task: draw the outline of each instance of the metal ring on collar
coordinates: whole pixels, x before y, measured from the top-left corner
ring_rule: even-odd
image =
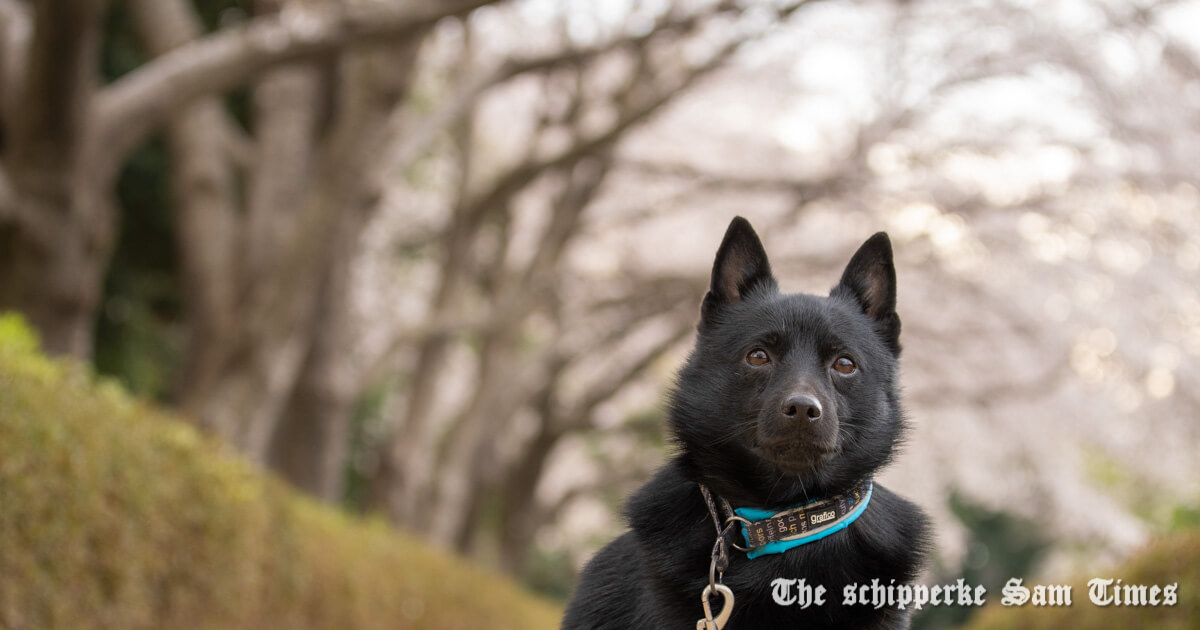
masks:
[[[749,527],[752,523],[746,518],[736,515],[730,515],[724,520],[727,526],[732,522],[740,522]],[[748,552],[752,550],[751,548],[742,547],[732,539],[728,542],[733,548],[743,552]]]

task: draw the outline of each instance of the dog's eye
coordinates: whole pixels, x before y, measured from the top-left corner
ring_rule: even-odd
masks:
[[[761,349],[754,349],[745,357],[748,364],[755,366],[761,366],[770,362],[770,359],[767,353]]]
[[[857,371],[857,367],[853,360],[848,357],[843,356],[836,360],[833,365],[833,369],[839,373],[845,375],[850,375]]]

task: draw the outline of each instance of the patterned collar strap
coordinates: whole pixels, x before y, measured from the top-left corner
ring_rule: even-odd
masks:
[[[734,513],[746,520],[740,525],[748,550],[747,557],[751,559],[767,554],[780,553],[801,545],[818,540],[844,529],[861,515],[870,501],[874,482],[868,478],[857,482],[846,492],[829,498],[815,500],[777,512],[753,508],[735,508]]]

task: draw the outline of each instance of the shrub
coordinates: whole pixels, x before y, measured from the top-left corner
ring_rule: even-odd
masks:
[[[17,316],[0,314],[0,629],[166,628],[337,628],[437,629],[496,628],[531,629],[556,627],[559,610],[500,577],[428,548],[378,522],[364,522],[311,502],[257,471],[174,416],[135,400],[111,382],[97,382],[77,363],[49,360],[37,353],[33,335]]]
[[[972,630],[1047,630],[1069,628],[1098,630],[1140,628],[1160,630],[1193,630],[1200,619],[1200,544],[1200,530],[1173,533],[1154,542],[1132,559],[1116,569],[1065,582],[1072,585],[1072,605],[1068,607],[1034,607],[1029,604],[1019,607],[1004,608],[998,604],[1002,596],[1000,592],[989,593],[989,605],[966,627]],[[1123,585],[1164,586],[1178,582],[1177,603],[1173,606],[1097,606],[1088,597],[1087,581],[1095,577],[1121,580]],[[1032,588],[1033,584],[1026,579],[1025,587]]]

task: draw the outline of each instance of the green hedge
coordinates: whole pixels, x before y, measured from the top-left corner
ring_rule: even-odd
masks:
[[[559,610],[501,578],[410,539],[377,522],[362,522],[311,502],[264,475],[169,414],[135,400],[111,383],[97,382],[81,365],[42,358],[30,333],[15,315],[0,315],[0,629],[169,628],[409,629],[504,628],[527,630],[556,628]]]
[[[1175,532],[1154,542],[1124,565],[1083,578],[1064,582],[1072,585],[1072,605],[1068,607],[1035,607],[1029,604],[1019,607],[1004,607],[997,604],[1002,596],[1000,592],[988,594],[990,603],[967,627],[971,630],[1056,630],[1060,629],[1119,630],[1135,629],[1172,630],[1193,630],[1200,626],[1200,531]],[[1177,602],[1174,606],[1096,606],[1088,597],[1087,581],[1095,577],[1122,580],[1122,584],[1161,586],[1178,583]],[[1026,580],[1023,586],[1031,589],[1036,583]]]

